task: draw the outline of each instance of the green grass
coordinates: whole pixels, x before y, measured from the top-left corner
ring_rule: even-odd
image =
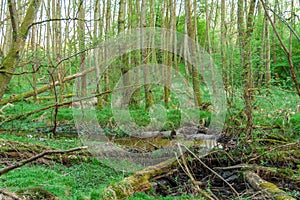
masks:
[[[65,200],[90,199],[100,199],[103,189],[112,184],[116,183],[129,174],[118,172],[104,164],[102,161],[92,158],[84,162],[73,165],[69,167],[56,163],[46,165],[28,164],[1,176],[0,181],[0,188],[7,189],[11,191],[16,192],[23,190],[35,188],[39,188],[50,192],[60,199]],[[15,134],[1,133],[0,138],[13,140],[25,143],[52,146],[50,147],[61,149],[68,149],[80,145],[80,141],[76,138],[45,138],[45,140],[41,141],[37,134],[29,138],[27,134],[13,133]],[[148,195],[144,193],[139,193],[127,198],[128,200],[147,199],[157,199],[161,200],[180,199],[195,199],[195,197],[187,195],[184,195],[180,197],[161,197],[152,195]]]
[[[39,134],[35,133],[36,134],[31,133],[25,134],[27,133],[2,133],[0,136],[2,139],[13,140],[25,143],[36,144],[38,145],[49,146],[53,148],[60,149],[68,149],[76,147],[81,146],[83,145],[78,137],[64,137],[54,138],[44,134],[44,135]]]
[[[92,159],[87,162],[85,162],[68,167],[58,164],[44,165],[27,165],[1,176],[0,181],[0,188],[7,188],[13,191],[17,191],[21,189],[38,187],[51,192],[61,199],[83,199],[87,197],[91,199],[99,199],[104,188],[124,178],[125,174],[115,171],[96,159]],[[297,105],[300,105],[300,98],[293,92],[285,91],[278,87],[271,86],[268,88],[261,88],[259,92],[255,90],[255,97],[253,101],[253,110],[254,124],[258,126],[271,127],[277,126],[281,129],[273,129],[271,133],[279,135],[293,141],[300,138],[300,113],[295,113]],[[18,132],[1,133],[0,138],[15,140],[21,142],[49,146],[59,149],[67,149],[82,145],[79,139],[75,136],[54,138],[47,134],[40,133],[36,128],[51,126],[53,122],[54,109],[50,109],[42,113],[36,113],[29,117],[1,125],[1,127],[10,130],[20,130]],[[166,119],[161,130],[167,130],[178,127],[184,114],[188,114],[191,119],[199,118],[209,118],[211,113],[203,111],[187,110],[181,109],[177,98],[171,93],[170,109],[166,110]],[[46,106],[52,104],[51,101],[45,101],[41,103],[34,103],[30,101],[23,101],[14,103],[14,107],[8,107],[5,111],[5,118],[32,111]],[[227,122],[229,126],[233,122],[232,115],[243,123],[241,127],[245,126],[245,116],[242,114],[244,109],[243,94],[242,89],[236,89],[233,101],[233,107],[229,109],[232,116],[227,116]],[[140,105],[130,105],[129,111],[132,117],[139,126],[147,126],[150,122],[151,114],[144,109],[144,93],[141,89]],[[156,199],[161,200],[178,199],[201,199],[201,197],[197,197],[186,195],[179,197],[161,197],[142,193],[138,193],[126,199],[131,200],[145,199],[152,200]],[[97,117],[100,124],[105,126],[110,123],[114,123],[114,118],[110,107],[107,105],[100,110],[96,111]],[[74,124],[73,117],[72,108],[59,108],[58,118],[59,122],[59,126],[66,124]],[[22,93],[31,89],[29,84],[21,85],[24,81],[14,78],[8,92],[11,93]],[[163,97],[163,88],[158,86],[153,94],[153,98],[156,104],[160,106],[164,106]],[[264,131],[257,130],[253,133],[255,138],[262,138],[266,135]],[[204,101],[207,102],[211,100],[203,86],[201,89]],[[125,135],[122,130],[114,129],[115,130],[107,129],[108,132],[115,132],[121,136]],[[184,65],[179,66],[180,71],[184,72]],[[241,138],[244,133],[237,133]],[[163,112],[159,108],[156,112]],[[165,113],[159,113],[162,117]],[[49,95],[49,93],[45,93],[42,95]]]
[[[147,200],[200,200],[204,199],[202,197],[198,197],[191,195],[183,195],[179,197],[162,197],[160,196],[156,197],[152,197],[144,193],[138,193],[132,196],[127,198],[126,200],[142,200],[140,199]]]
[[[79,165],[75,165],[67,168],[67,167],[57,164],[47,166],[35,165],[28,165],[16,170],[10,172],[6,174],[1,177],[0,188],[7,188],[13,191],[17,191],[21,189],[32,188],[41,188],[50,192],[51,192],[60,199],[76,199],[83,196],[88,196],[95,191],[105,187],[111,183],[123,179],[124,177],[121,173],[117,173],[113,170],[107,167],[100,165],[99,162],[92,162],[88,163],[83,163]]]

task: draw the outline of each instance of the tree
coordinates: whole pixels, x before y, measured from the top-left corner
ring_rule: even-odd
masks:
[[[85,25],[83,20],[85,18],[85,12],[84,1],[82,0],[79,1],[78,11],[78,15],[79,19],[83,19],[82,20],[78,21],[78,30],[79,47],[79,51],[84,53],[81,53],[80,56],[80,71],[84,71],[86,68],[85,60],[86,58],[85,52],[83,52],[85,48]],[[79,87],[81,90],[81,94],[82,96],[86,96],[87,94],[87,82],[86,75],[85,75],[81,77],[81,87]]]
[[[265,55],[264,59],[265,61],[264,63],[266,67],[265,79],[266,85],[269,85],[271,78],[271,66],[270,49],[271,49],[270,42],[270,34],[269,27],[269,23],[266,19],[265,26],[265,52],[264,56]]]
[[[28,32],[35,18],[41,3],[41,0],[31,0],[22,23],[18,23],[16,9],[16,5],[14,0],[8,0],[8,4],[10,15],[11,24],[13,33],[12,43],[11,44],[8,52],[4,57],[2,64],[0,68],[0,98],[2,98],[9,83],[14,73],[19,61],[20,52],[23,50],[27,36],[28,36]]]
[[[272,27],[274,32],[278,39],[285,54],[287,58],[289,65],[291,77],[295,85],[296,90],[298,95],[300,96],[300,87],[296,73],[294,68],[294,64],[292,58],[292,53],[291,49],[288,49],[284,43],[281,37],[278,32],[276,27],[271,18],[268,12],[265,1],[263,0],[261,0],[261,2],[262,4],[267,17]]]
[[[144,85],[146,102],[145,108],[148,110],[153,103],[152,96],[151,86],[149,83],[150,78],[149,80],[150,73],[149,75],[148,60],[148,50],[145,48],[143,48],[142,53],[142,61],[144,69],[143,74],[144,72],[144,81],[145,81]],[[146,0],[142,0],[141,11],[141,25],[140,23],[141,28],[146,28],[147,25],[146,20],[147,5],[147,1]],[[143,44],[145,40],[146,39],[144,34],[142,32],[142,40],[141,44],[143,45]]]
[[[202,102],[202,100],[200,94],[200,86],[199,75],[198,71],[197,66],[191,66],[192,84],[193,82],[194,97],[196,106],[201,106]],[[185,14],[186,20],[185,20],[187,28],[188,36],[194,40],[195,38],[193,20],[192,22],[191,4],[190,0],[186,0],[185,3]],[[191,52],[188,52],[191,57],[191,59],[196,59],[198,55],[194,55],[196,51],[196,47],[194,43],[191,43],[190,46]]]
[[[246,133],[247,137],[251,137],[252,128],[253,124],[252,107],[251,101],[253,93],[252,90],[252,73],[251,50],[251,37],[253,30],[253,20],[254,16],[255,4],[256,0],[251,0],[250,3],[249,11],[247,14],[247,21],[246,28],[248,29],[245,29],[244,18],[244,2],[243,0],[239,0],[238,3],[238,26],[241,54],[242,66],[244,71],[243,75],[244,79],[244,97],[245,109],[245,113],[247,117],[247,122]]]

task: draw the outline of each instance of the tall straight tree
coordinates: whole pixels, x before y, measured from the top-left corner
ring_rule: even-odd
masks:
[[[103,3],[107,2],[106,3],[105,7],[106,5],[105,24],[105,40],[109,37],[111,25],[111,1],[107,1],[103,0]],[[104,71],[104,91],[108,91],[110,89],[109,74],[109,70],[105,70],[107,71]],[[107,47],[105,47],[104,50],[104,57],[103,55],[105,62],[105,66],[107,63]],[[106,95],[103,95],[103,100],[106,101],[108,100],[108,94],[104,94]]]
[[[79,47],[79,51],[83,53],[80,54],[80,70],[83,71],[86,69],[85,59],[86,57],[85,52],[83,52],[85,48],[85,26],[84,22],[85,14],[85,9],[84,2],[85,1],[81,0],[79,2],[78,12],[78,16],[80,20],[78,22],[78,30]],[[86,89],[87,85],[86,75],[85,75],[81,77],[81,95],[86,96]]]
[[[197,68],[197,66],[191,66],[191,71],[192,79],[194,94],[194,98],[196,106],[201,106],[202,102],[202,100],[200,94],[200,87],[199,74]],[[190,0],[186,0],[185,3],[185,16],[186,20],[185,20],[187,28],[188,36],[194,40],[195,36],[194,33],[194,27],[192,19],[191,4]],[[190,59],[196,59],[198,55],[194,55],[196,51],[196,47],[194,43],[190,43],[192,44],[188,44],[191,50],[188,55],[192,58]],[[190,63],[187,64],[190,65]]]
[[[145,108],[147,109],[151,108],[150,107],[153,103],[152,96],[151,87],[149,83],[150,77],[148,65],[148,51],[146,48],[142,47],[142,60],[144,71],[143,70],[144,76],[144,86],[146,102]],[[147,24],[146,23],[147,2],[147,0],[142,0],[141,11],[141,25],[140,23],[141,28],[146,28]],[[141,44],[143,45],[144,42],[146,38],[145,37],[143,30],[142,31],[142,36],[141,40],[142,40]]]
[[[269,23],[267,19],[265,22],[265,49],[264,64],[266,68],[265,77],[266,86],[267,84],[268,86],[271,79],[271,65],[270,50],[271,46],[270,45],[270,38]],[[265,1],[268,2],[268,0]],[[267,18],[266,16],[265,18]]]
[[[124,34],[125,28],[125,13],[126,1],[124,0],[120,0],[119,2],[119,6],[118,23],[118,34]],[[126,75],[125,75],[128,71],[128,63],[125,55],[122,55],[120,59],[121,59],[120,66],[121,64],[120,68],[122,75],[122,76],[123,85],[126,87],[130,85],[130,78],[128,74]],[[124,99],[125,100],[129,94],[128,95],[125,89],[123,95]]]
[[[244,19],[244,2],[243,0],[239,0],[238,3],[238,19],[239,25],[238,27],[240,44],[241,52],[242,66],[244,71],[243,75],[244,79],[244,97],[245,109],[245,113],[247,117],[247,124],[246,131],[247,137],[251,137],[252,128],[253,124],[252,107],[251,101],[252,95],[252,73],[251,50],[251,37],[253,30],[253,22],[256,0],[251,0],[250,3],[249,11],[247,14],[247,23],[246,28],[245,30]]]
[[[227,41],[226,34],[227,36],[226,23],[226,17],[225,19],[226,13],[226,2],[225,0],[221,0],[221,53],[222,61],[223,77],[225,88],[228,95],[229,89],[229,71],[227,59],[226,53],[227,51],[227,44],[226,39]],[[229,94],[227,97],[228,103],[229,101]]]

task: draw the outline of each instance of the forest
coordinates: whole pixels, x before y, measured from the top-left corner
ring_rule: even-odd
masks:
[[[193,199],[206,200],[258,199],[291,200],[300,199],[300,15],[300,1],[293,0],[95,0],[4,0],[0,4],[0,200],[53,200],[57,199],[150,200]]]

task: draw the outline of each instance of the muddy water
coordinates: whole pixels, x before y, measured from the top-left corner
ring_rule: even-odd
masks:
[[[133,148],[138,151],[142,152],[146,152],[153,151],[158,149],[169,148],[176,146],[178,143],[184,145],[188,147],[194,146],[201,147],[208,149],[214,148],[217,144],[217,143],[215,139],[202,140],[196,140],[174,139],[167,138],[160,136],[156,136],[158,137],[141,138],[131,137],[120,138],[114,139],[111,141],[126,148],[127,149],[131,149]]]

